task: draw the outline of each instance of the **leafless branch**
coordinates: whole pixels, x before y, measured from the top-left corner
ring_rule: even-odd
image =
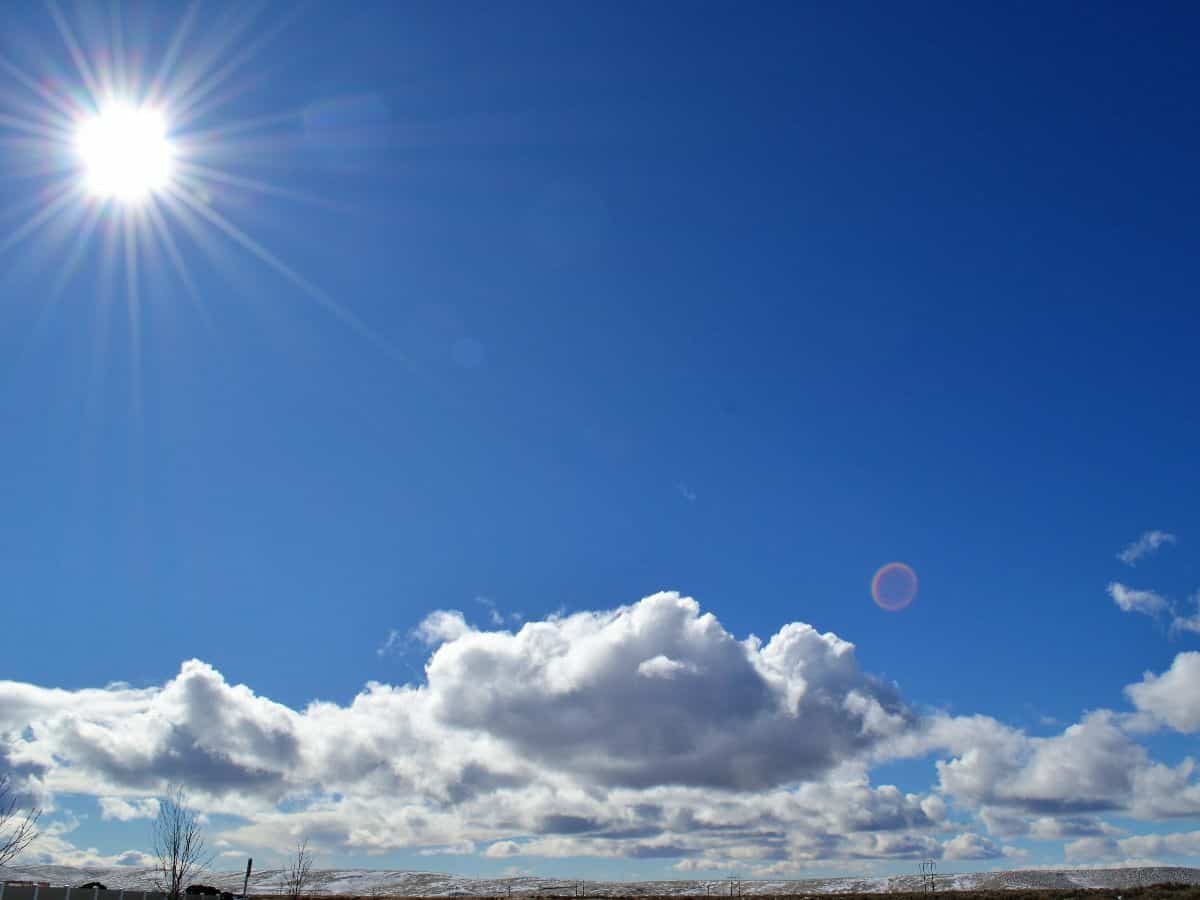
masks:
[[[297,844],[296,851],[289,868],[284,871],[283,882],[283,895],[291,900],[300,900],[304,895],[305,888],[309,885],[311,868],[313,860],[312,855],[307,849],[308,841],[306,837]]]
[[[9,777],[7,774],[0,776],[0,866],[8,866],[38,836],[37,823],[41,813],[40,809],[32,808],[25,810],[18,809],[18,800]]]
[[[157,887],[171,900],[179,900],[185,889],[211,862],[212,857],[206,850],[198,813],[188,806],[186,793],[182,785],[170,785],[166,796],[160,803],[158,816],[154,827],[153,848],[157,863]]]

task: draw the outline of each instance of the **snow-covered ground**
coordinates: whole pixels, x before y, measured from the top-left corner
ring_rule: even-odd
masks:
[[[728,895],[730,887],[728,880],[710,881],[692,880],[633,882],[576,881],[528,876],[488,879],[446,874],[400,870],[343,869],[313,871],[310,893],[364,897],[426,897],[536,895],[639,896]],[[1200,884],[1200,869],[1175,867],[1040,869],[938,875],[938,886],[940,890],[1072,888],[1123,888],[1167,882]],[[135,867],[79,868],[47,865],[0,868],[0,880],[46,881],[54,885],[75,885],[98,880],[110,889],[153,890],[156,870]],[[744,894],[871,893],[922,889],[920,875],[910,875],[740,882]],[[252,873],[249,886],[250,894],[278,893],[283,873],[277,868]],[[244,871],[208,872],[199,880],[233,892],[241,892]]]

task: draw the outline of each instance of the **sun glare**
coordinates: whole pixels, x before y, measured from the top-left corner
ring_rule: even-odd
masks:
[[[82,123],[78,131],[77,146],[82,163],[87,190],[94,196],[113,199],[123,203],[135,203],[166,186],[170,178],[172,165],[172,147],[167,138],[166,120],[158,110],[118,103],[103,109],[94,117]]]
[[[377,347],[399,358],[403,355],[373,332],[358,316],[280,257],[231,214],[262,197],[303,204],[326,201],[275,182],[279,171],[294,172],[294,157],[283,168],[273,165],[277,157],[308,145],[312,124],[296,110],[264,107],[249,119],[230,119],[230,104],[236,97],[247,109],[267,100],[250,68],[262,49],[290,20],[259,20],[263,4],[233,4],[228,16],[206,17],[199,2],[178,5],[179,17],[170,32],[158,32],[159,14],[130,19],[107,4],[78,3],[73,16],[50,0],[45,5],[62,40],[61,52],[29,52],[29,71],[7,56],[8,34],[0,30],[0,148],[5,179],[22,179],[30,186],[23,201],[0,204],[0,256],[23,242],[39,244],[37,259],[61,263],[45,302],[48,311],[94,253],[104,261],[98,272],[106,292],[123,280],[136,373],[142,306],[164,295],[163,269],[172,268],[200,315],[207,319],[206,300],[194,283],[192,260],[227,261],[222,243],[235,245]],[[335,128],[320,139],[340,141],[346,136]]]

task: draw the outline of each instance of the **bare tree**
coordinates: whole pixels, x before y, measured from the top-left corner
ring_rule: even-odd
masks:
[[[289,868],[284,870],[283,877],[283,895],[291,900],[300,900],[304,895],[305,888],[310,884],[310,875],[313,859],[312,854],[307,850],[308,841],[306,837],[298,842],[295,854],[291,860]]]
[[[9,777],[7,774],[0,776],[0,866],[8,866],[38,835],[36,825],[40,815],[40,809],[33,808],[23,811],[18,808],[18,799]]]
[[[188,805],[186,792],[182,785],[174,784],[168,788],[167,795],[160,803],[158,816],[154,826],[153,847],[157,862],[157,887],[171,900],[179,900],[188,884],[211,863],[212,857],[206,851],[198,813]]]

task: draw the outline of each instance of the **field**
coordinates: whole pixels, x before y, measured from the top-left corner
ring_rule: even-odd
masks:
[[[315,900],[392,900],[422,898],[500,898],[504,900],[579,900],[585,898],[656,900],[683,900],[689,898],[749,897],[760,900],[785,897],[798,900],[854,900],[884,896],[898,900],[928,900],[920,874],[908,874],[760,881],[719,879],[628,882],[568,880],[527,875],[484,878],[455,874],[404,870],[328,869],[313,871],[304,893]],[[938,874],[936,895],[952,892],[955,900],[1200,900],[1200,869],[1179,867],[1127,867],[1113,868],[1032,869]],[[98,881],[110,889],[105,900],[136,900],[118,892],[155,891],[156,872],[152,869],[131,867],[72,867],[48,865],[15,867],[0,871],[0,880],[25,880],[64,887]],[[282,869],[255,869],[248,884],[251,900],[281,900]],[[245,871],[206,872],[199,880],[231,893],[241,893]],[[30,900],[15,892],[3,900]]]
[[[931,894],[919,891],[886,891],[887,900],[930,900],[940,894],[952,892],[954,900],[1200,900],[1200,885],[1165,883],[1118,890],[1110,889],[1050,889],[940,890]],[[665,894],[661,895],[634,893],[626,894],[553,893],[521,894],[522,899],[533,896],[547,900],[585,900],[590,897],[606,900],[710,900],[717,897],[730,897],[727,884],[725,893],[691,894]],[[321,900],[445,900],[445,895],[421,898],[372,894],[368,895],[321,895]],[[754,894],[755,900],[831,900],[828,893],[808,894]],[[880,900],[881,892],[838,893],[838,900]],[[462,894],[486,900],[507,900],[508,894],[486,896]],[[282,895],[255,895],[255,900],[290,900]],[[752,896],[735,892],[732,896]]]

